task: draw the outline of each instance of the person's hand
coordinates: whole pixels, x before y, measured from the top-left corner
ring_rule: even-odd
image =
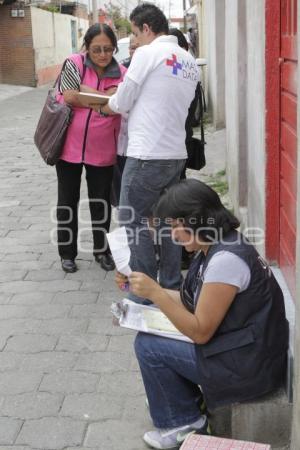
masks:
[[[120,290],[126,290],[128,285],[128,277],[124,275],[119,272],[116,272],[115,279],[115,281]]]
[[[143,273],[139,272],[132,272],[129,278],[129,288],[132,293],[140,297],[147,298],[151,300],[155,298],[155,294],[158,290],[162,289],[158,283],[148,276]]]
[[[117,87],[112,87],[110,88],[106,90],[105,89],[105,93],[104,91],[105,95],[109,95],[110,96],[114,94],[115,94],[116,90],[117,92]]]

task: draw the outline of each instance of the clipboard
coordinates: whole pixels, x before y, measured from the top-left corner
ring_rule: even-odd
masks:
[[[178,330],[175,327],[169,320],[156,306],[139,304],[132,301],[126,298],[118,302],[113,302],[111,306],[111,312],[114,318],[113,323],[122,327],[130,329],[160,336],[167,338],[193,343],[191,339],[184,335]]]
[[[107,104],[110,97],[109,95],[97,94],[91,93],[87,93],[79,92],[78,94],[81,102],[83,106],[90,108],[96,107],[98,106]]]

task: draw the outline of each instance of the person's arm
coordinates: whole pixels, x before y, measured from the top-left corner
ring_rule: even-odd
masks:
[[[172,299],[159,284],[146,275],[138,272],[133,272],[129,279],[130,283],[130,291],[139,296],[152,300],[177,328],[177,329],[196,343],[201,344],[207,343],[211,338],[224,318],[238,291],[237,287],[232,285],[221,283],[211,283],[203,284],[196,308],[195,314],[191,313]]]
[[[78,92],[89,93],[101,94],[108,95],[112,95],[116,91],[116,87],[113,87],[103,92],[92,88],[84,84],[81,84],[81,78],[80,71],[75,62],[69,59],[67,60],[61,73],[59,89],[62,94],[65,101],[68,104],[76,107],[89,108],[84,104],[82,103]]]
[[[101,107],[101,111],[106,114],[121,114],[126,115],[132,108],[139,94],[140,86],[128,77],[125,77],[124,81],[118,85],[117,91],[109,100],[108,104]]]
[[[185,309],[185,308],[181,300],[180,293],[178,290],[173,290],[164,288],[164,290],[172,299],[175,302],[180,306]]]
[[[113,114],[117,113],[125,115],[130,111],[139,95],[141,87],[147,78],[149,74],[153,69],[155,62],[155,58],[150,47],[146,45],[137,49],[132,60],[123,82],[119,84],[116,94],[112,96],[107,105],[101,108],[102,112],[106,114]]]
[[[162,288],[164,292],[168,295],[171,300],[179,305],[183,308],[184,308],[184,306],[181,301],[180,295],[180,291]],[[124,275],[117,271],[115,277],[116,284],[117,284],[120,290],[124,290],[123,289],[125,283],[129,283],[129,281],[128,277]]]
[[[78,95],[80,88],[81,81],[81,77],[79,69],[76,64],[72,60],[68,59],[65,64],[62,70],[60,77],[59,90],[62,94],[65,102],[72,106],[85,107],[81,103]]]

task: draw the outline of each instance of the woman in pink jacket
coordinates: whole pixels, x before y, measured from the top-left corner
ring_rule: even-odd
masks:
[[[58,197],[57,210],[58,232],[58,250],[61,258],[62,268],[65,272],[75,272],[77,268],[75,261],[77,254],[78,220],[78,205],[80,197],[80,188],[82,169],[85,168],[93,235],[94,248],[93,252],[95,259],[104,270],[114,270],[114,264],[107,244],[106,233],[109,229],[111,216],[110,195],[114,165],[116,161],[117,143],[121,117],[117,115],[107,117],[94,110],[82,106],[79,95],[79,91],[97,93],[112,94],[123,79],[126,69],[113,58],[113,54],[117,47],[117,40],[111,28],[105,24],[95,24],[89,28],[84,37],[84,43],[85,53],[71,55],[67,60],[62,70],[60,82],[60,99],[73,106],[74,115],[69,128],[61,157],[56,166],[58,182]]]

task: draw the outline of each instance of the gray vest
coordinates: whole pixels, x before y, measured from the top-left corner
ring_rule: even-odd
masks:
[[[186,289],[193,292],[197,300],[202,286],[202,276],[209,261],[215,253],[224,250],[232,252],[244,260],[251,270],[251,279],[248,288],[243,292],[237,294],[224,319],[214,335],[208,343],[203,345],[195,345],[199,364],[200,384],[209,410],[230,403],[246,401],[260,396],[273,390],[282,384],[286,373],[286,358],[288,346],[289,327],[285,315],[284,301],[282,292],[270,268],[259,255],[256,250],[240,233],[234,231],[226,235],[222,243],[213,244],[205,258],[202,253],[194,260],[190,268],[185,284]],[[198,269],[203,264],[200,274]]]

